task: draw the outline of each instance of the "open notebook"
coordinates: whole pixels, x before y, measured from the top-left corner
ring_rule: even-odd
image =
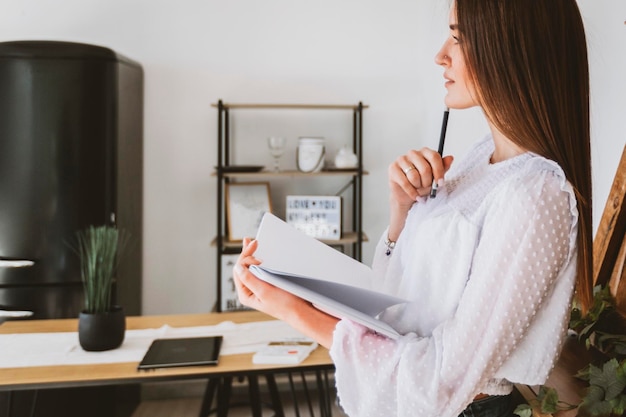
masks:
[[[409,302],[403,299],[368,289],[374,279],[372,268],[299,231],[270,213],[266,213],[263,218],[256,237],[259,243],[255,256],[262,261],[261,265],[250,266],[250,271],[259,278],[296,295],[310,302],[317,308],[339,318],[347,318],[365,326],[376,332],[395,339],[401,336],[389,325],[376,317],[386,309],[394,305]]]

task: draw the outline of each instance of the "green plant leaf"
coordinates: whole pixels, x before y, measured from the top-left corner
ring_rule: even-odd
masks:
[[[119,231],[113,226],[91,226],[86,229],[82,230],[77,233],[78,244],[76,250],[80,258],[82,279],[85,297],[85,310],[89,313],[102,313],[110,310],[112,285],[117,266],[119,262],[119,254],[124,248],[128,241],[128,236],[124,231]]]
[[[610,356],[626,356],[626,335],[620,334],[613,334],[596,330],[593,335],[593,345],[597,346],[599,350]]]
[[[513,413],[518,416],[521,417],[532,417],[532,409],[530,405],[526,404],[521,404],[516,407],[516,408]]]
[[[610,402],[606,401],[601,401],[590,404],[586,404],[580,407],[583,411],[582,416],[601,417],[611,417],[613,408]]]
[[[596,367],[591,367],[591,373],[590,384],[598,386],[602,388],[605,394],[603,399],[609,401],[620,395],[626,387],[626,381],[618,375],[618,370],[620,366],[617,360],[614,358],[604,363],[602,370]]]
[[[613,412],[614,414],[619,416],[623,416],[626,410],[626,394],[621,394],[621,395],[614,399],[610,401],[611,404],[613,408]]]
[[[593,385],[589,387],[587,394],[584,398],[579,408],[579,415],[583,417],[589,416],[592,417],[607,417],[611,415],[613,408],[610,402],[604,400],[605,394],[603,389],[598,386]]]
[[[570,317],[570,328],[577,332],[578,340],[588,348],[594,347],[610,359],[600,366],[589,365],[577,372],[576,377],[589,382],[589,387],[579,407],[579,416],[590,416],[594,417],[609,416],[623,416],[626,410],[626,337],[623,333],[626,319],[617,311],[615,301],[608,286],[595,286],[593,305],[584,317],[579,308],[573,308]]]
[[[558,405],[559,401],[558,396],[556,389],[549,387],[541,386],[537,398],[540,404],[540,408],[543,413],[555,413],[558,409]]]
[[[604,400],[605,396],[604,390],[600,387],[595,385],[591,385],[588,389],[586,394],[583,400],[582,404],[591,404],[600,402]]]

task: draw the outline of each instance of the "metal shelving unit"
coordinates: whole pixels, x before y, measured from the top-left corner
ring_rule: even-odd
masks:
[[[217,296],[216,311],[222,311],[221,301],[222,289],[222,259],[224,255],[236,253],[241,249],[241,243],[229,241],[227,237],[227,226],[225,206],[225,185],[233,180],[265,178],[270,181],[277,178],[292,177],[318,179],[330,176],[338,176],[351,177],[349,185],[352,195],[352,230],[343,230],[341,240],[323,241],[328,244],[335,246],[351,246],[351,253],[354,258],[360,261],[362,257],[362,245],[367,239],[362,226],[362,203],[363,175],[368,174],[363,169],[363,137],[362,132],[363,110],[368,107],[360,102],[354,105],[318,104],[274,104],[226,103],[220,100],[211,106],[218,110],[217,137],[217,156],[215,176],[217,181],[217,196],[216,200],[217,222],[216,226],[217,234],[212,244],[217,249]],[[233,164],[231,150],[232,144],[230,134],[230,112],[240,109],[261,110],[326,110],[349,111],[353,114],[353,127],[352,150],[357,155],[358,163],[354,170],[332,170],[315,173],[304,173],[297,171],[287,171],[233,172],[226,169]]]

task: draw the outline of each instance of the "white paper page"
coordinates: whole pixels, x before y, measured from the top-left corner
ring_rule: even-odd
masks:
[[[388,324],[352,307],[339,302],[332,298],[304,286],[300,285],[303,281],[301,279],[274,274],[256,265],[252,265],[249,270],[259,278],[302,298],[314,304],[316,308],[338,318],[347,318],[389,338],[396,339],[400,337],[399,333]],[[384,300],[386,300],[389,306],[397,304],[404,301],[393,297],[368,291],[363,289],[353,288],[353,290],[361,290],[354,292],[353,304],[359,302],[359,296],[369,293],[367,299],[362,301],[364,306],[366,302],[379,296]],[[319,281],[316,289],[324,288],[322,284],[327,283],[326,290],[333,288],[333,284],[337,288],[340,284],[334,284],[329,282]],[[346,293],[345,287],[342,292]]]
[[[266,213],[262,219],[256,238],[259,243],[255,256],[263,262],[263,267],[278,271],[284,271],[303,276],[370,289],[374,278],[372,268],[346,255],[318,240],[304,234],[270,213]]]
[[[386,309],[394,305],[404,303],[409,301],[400,298],[358,287],[333,282],[314,279],[293,274],[286,274],[281,271],[275,271],[261,265],[259,266],[251,266],[251,271],[258,276],[259,270],[266,272],[275,277],[284,279],[302,288],[303,292],[307,290],[327,298],[374,318]],[[316,299],[308,301],[315,302],[320,302]],[[262,280],[268,275],[263,274]]]

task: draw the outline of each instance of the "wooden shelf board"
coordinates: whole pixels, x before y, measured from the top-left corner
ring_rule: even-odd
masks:
[[[341,110],[354,110],[358,109],[358,105],[350,104],[346,105],[340,104],[304,104],[272,103],[222,103],[224,108],[233,109],[311,109],[334,110],[336,109]],[[212,103],[212,107],[218,107],[218,103]],[[361,105],[364,110],[369,107],[368,105]]]
[[[232,178],[269,177],[304,177],[327,176],[354,176],[358,175],[358,170],[338,170],[322,171],[314,173],[306,173],[295,170],[289,170],[277,172],[264,170],[263,171],[251,172],[227,172],[223,173],[223,177]],[[363,175],[369,175],[369,171],[363,171]],[[213,172],[210,176],[217,176],[217,172]]]
[[[357,233],[352,231],[348,232],[342,232],[342,238],[338,240],[321,240],[322,242],[332,246],[337,245],[342,245],[356,243],[357,241]],[[241,248],[241,241],[232,241],[224,240],[223,243],[225,249],[232,248]],[[362,232],[363,242],[367,242],[368,238],[366,234]],[[216,238],[211,242],[211,246],[215,247],[217,244],[217,240]]]

